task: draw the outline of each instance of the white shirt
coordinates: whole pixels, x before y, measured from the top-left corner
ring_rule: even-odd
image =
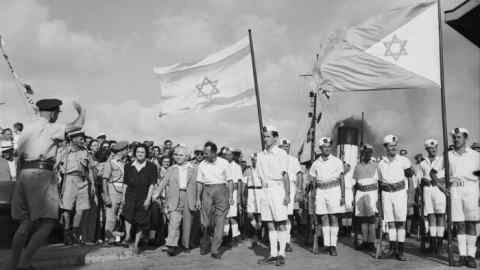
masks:
[[[188,164],[184,164],[180,166],[178,165],[173,165],[176,166],[178,169],[178,173],[179,173],[178,177],[179,181],[179,188],[182,189],[186,189],[187,185],[187,175],[189,166]]]
[[[57,123],[50,123],[46,118],[40,117],[25,128],[18,140],[18,150],[20,155],[27,161],[43,159],[55,159],[57,154],[58,142],[65,139],[66,125]]]
[[[230,165],[225,159],[217,157],[215,162],[211,163],[206,160],[204,160],[199,164],[197,174],[197,182],[208,184],[224,184],[228,182],[226,181],[231,181],[232,179],[230,171]]]
[[[411,163],[409,159],[405,157],[396,154],[392,161],[387,157],[383,157],[378,166],[382,177],[382,181],[385,183],[397,183],[403,181],[408,181],[405,175],[405,170],[411,167]],[[409,184],[407,182],[404,184]]]
[[[297,179],[297,174],[301,172],[302,172],[300,164],[297,158],[293,156],[289,155],[288,156],[288,172],[290,183],[296,183]]]
[[[273,146],[272,148],[268,150],[266,149],[259,153],[258,152],[257,159],[256,169],[259,177],[262,181],[283,180],[283,173],[288,173],[288,156],[286,152],[277,146]]]
[[[432,162],[429,158],[427,158],[420,163],[421,173],[421,177],[424,178],[431,180],[430,173],[433,168],[437,173],[437,177],[442,179],[445,175],[443,167],[443,157],[441,156],[436,156]]]
[[[232,176],[233,183],[238,183],[239,181],[243,181],[243,176],[241,168],[236,162],[233,161],[229,163],[230,167],[231,176]]]
[[[321,156],[313,163],[310,169],[310,175],[320,182],[329,182],[338,179],[344,171],[343,161],[332,155],[329,155],[325,161]]]
[[[464,181],[477,182],[479,177],[473,175],[473,171],[480,170],[480,154],[474,150],[470,148],[466,148],[465,153],[459,153],[455,151],[449,151],[450,173],[452,177],[458,178]]]

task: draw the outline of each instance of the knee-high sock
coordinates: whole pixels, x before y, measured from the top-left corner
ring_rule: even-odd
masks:
[[[361,226],[362,238],[362,242],[368,242],[369,230],[369,224],[365,223],[362,223]]]
[[[332,246],[336,247],[337,245],[338,234],[339,228],[338,226],[333,226],[331,227],[330,228],[330,246]]]
[[[238,225],[239,224],[235,223],[233,224],[232,225],[232,237],[236,237],[240,235],[240,231],[239,230]]]
[[[476,241],[477,237],[474,235],[466,235],[466,240],[467,256],[469,256],[475,258],[476,254],[476,249],[477,251],[476,245]]]
[[[406,233],[405,229],[397,229],[397,241],[400,242],[405,242],[405,239]]]
[[[279,234],[278,232],[274,230],[270,230],[269,233],[270,251],[270,256],[273,257],[277,257],[278,255],[278,246]]]
[[[330,235],[330,231],[331,227],[327,226],[322,226],[322,233],[324,245],[326,247],[330,247],[331,245]]]
[[[444,236],[445,228],[444,226],[437,226],[437,237],[441,237],[442,238]]]
[[[437,226],[433,226],[433,225],[429,227],[430,236],[432,237],[436,237],[437,235]]]
[[[458,245],[459,255],[462,256],[467,256],[467,244],[466,235],[464,234],[458,234],[457,237]]]
[[[396,242],[397,240],[397,230],[394,228],[390,228],[388,229],[389,241],[392,242]]]
[[[229,225],[228,223],[224,225],[224,236],[228,236],[229,231],[230,227],[230,223]],[[233,235],[233,231],[232,229],[232,233]]]
[[[285,231],[287,230],[283,231],[278,231],[279,239],[279,255],[284,257],[285,256],[285,252],[287,240],[287,237],[289,233],[289,231]]]
[[[286,240],[287,242],[285,243],[290,243],[291,241],[291,231],[292,227],[290,221],[287,221],[286,226],[286,234],[287,232],[286,238],[287,236]]]
[[[367,242],[372,243],[374,243],[376,238],[376,225],[374,224],[368,224],[368,238]]]

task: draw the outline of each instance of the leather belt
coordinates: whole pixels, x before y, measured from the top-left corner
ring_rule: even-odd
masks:
[[[46,170],[53,171],[54,167],[54,162],[50,161],[35,160],[33,161],[24,161],[21,169],[42,169]]]
[[[405,181],[402,181],[391,184],[387,183],[383,183],[381,186],[381,190],[387,192],[394,192],[399,191],[405,189],[406,185],[405,186]]]
[[[341,185],[339,180],[332,180],[334,181],[324,182],[317,182],[315,183],[315,187],[319,189],[328,189],[333,188]]]
[[[374,183],[374,184],[365,185],[357,184],[357,189],[358,191],[365,192],[374,191],[378,189],[378,185]]]
[[[261,189],[264,187],[260,186],[248,186],[247,189]]]
[[[70,172],[65,175],[70,176],[72,176],[85,177],[85,176],[82,172],[76,171],[72,172]]]
[[[187,192],[187,189],[179,189],[180,192]]]
[[[216,184],[204,184],[205,187],[211,187],[220,186],[224,186],[227,184],[225,183],[220,183]]]

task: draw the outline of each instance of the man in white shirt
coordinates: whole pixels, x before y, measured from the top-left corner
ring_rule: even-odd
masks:
[[[434,139],[429,139],[425,141],[425,149],[428,155],[427,158],[420,162],[420,170],[421,184],[423,188],[423,205],[424,213],[420,213],[428,218],[430,241],[430,251],[437,255],[443,239],[445,228],[446,197],[437,184],[444,184],[443,156],[437,156],[438,145],[438,141]],[[438,182],[433,185],[430,175],[433,169],[436,173],[437,179],[443,179],[442,183]]]
[[[264,140],[266,149],[265,149],[257,155],[256,171],[263,185],[264,195],[261,204],[261,215],[262,221],[266,223],[269,231],[270,251],[270,255],[259,261],[259,264],[267,264],[274,263],[278,266],[285,265],[285,250],[288,237],[288,233],[286,229],[286,224],[288,217],[288,211],[287,207],[290,202],[290,186],[288,174],[288,154],[277,147],[279,133],[276,128],[269,126],[263,127]]]
[[[238,190],[243,177],[242,171],[240,166],[234,161],[233,157],[233,153],[232,149],[228,147],[223,147],[221,153],[222,157],[228,162],[233,184],[233,205],[230,205],[229,210],[227,214],[227,219],[224,228],[224,236],[228,236],[230,229],[232,233],[232,239],[235,245],[239,243],[240,232],[237,219],[238,213],[239,194]]]
[[[287,152],[288,156],[288,174],[290,182],[290,202],[288,206],[288,220],[286,225],[288,233],[286,248],[286,252],[292,252],[291,242],[292,226],[294,219],[294,211],[296,207],[298,208],[298,201],[304,196],[300,193],[303,189],[303,172],[300,165],[298,159],[290,154],[290,146],[291,144],[289,140],[285,138],[283,138],[279,147]]]
[[[1,150],[0,148],[1,153],[1,157],[5,160],[8,165],[9,170],[9,174],[12,181],[16,180],[17,169],[16,168],[16,163],[14,159],[14,146],[12,142],[10,141],[1,141]]]
[[[386,152],[386,156],[379,162],[380,182],[380,187],[382,191],[382,205],[384,217],[384,221],[388,223],[388,232],[390,244],[390,252],[387,257],[394,256],[402,262],[407,260],[403,253],[406,234],[407,205],[407,198],[408,178],[413,177],[413,170],[409,159],[401,155],[397,154],[398,141],[398,137],[394,135],[387,135],[384,139],[384,145]]]
[[[323,237],[324,245],[331,256],[337,256],[336,244],[337,245],[339,227],[337,214],[342,212],[342,207],[345,202],[345,189],[343,179],[344,166],[342,161],[331,154],[332,146],[332,141],[330,137],[322,137],[319,142],[320,152],[320,156],[312,165],[310,169],[310,174],[313,178],[315,182],[315,213],[321,227]]]
[[[459,261],[455,262],[456,266],[464,265],[471,268],[476,268],[476,263],[475,259],[476,251],[476,224],[479,219],[479,208],[478,204],[479,196],[479,184],[478,177],[473,173],[480,171],[480,154],[465,145],[469,135],[468,129],[462,128],[456,128],[451,132],[454,148],[454,150],[449,151],[450,175],[450,182],[451,212],[452,220],[457,230],[457,237],[459,253],[460,257]],[[438,175],[443,166],[438,169],[434,168],[431,174],[433,184],[438,182]]]
[[[196,207],[201,209],[202,218],[202,222],[204,229],[201,241],[201,255],[207,255],[210,244],[210,236],[209,229],[213,226],[213,239],[211,242],[211,256],[216,259],[222,258],[219,249],[223,237],[225,221],[229,206],[233,205],[233,186],[228,161],[217,157],[217,146],[212,142],[207,142],[204,147],[204,153],[205,159],[199,164],[197,172],[197,194]]]

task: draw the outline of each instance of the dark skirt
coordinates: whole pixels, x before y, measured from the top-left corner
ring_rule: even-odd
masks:
[[[144,209],[144,201],[136,201],[126,198],[122,213],[122,217],[127,221],[133,225],[139,230],[150,230],[150,218],[149,211]]]

